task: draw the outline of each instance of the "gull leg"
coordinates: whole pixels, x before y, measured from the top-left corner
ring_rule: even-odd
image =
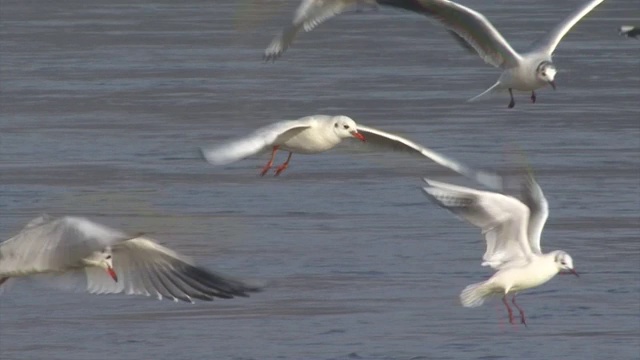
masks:
[[[535,91],[532,91],[531,94],[531,99],[532,103],[536,103],[536,96]]]
[[[507,298],[507,294],[505,294],[502,299],[502,300],[504,304],[507,309],[509,318],[509,321],[512,325],[514,322],[513,313],[511,308],[508,303]]]
[[[516,295],[514,294],[512,298],[512,302],[513,304],[518,310],[520,314],[520,317],[521,323],[527,326],[525,316],[525,314],[522,308],[519,307],[515,300],[516,300]]]
[[[510,96],[510,102],[508,106],[508,108],[513,108],[515,105],[514,97],[513,96],[512,89],[510,88],[508,89]]]
[[[4,278],[0,278],[0,285],[2,285],[5,281],[9,279],[10,278],[6,277]]]
[[[279,145],[278,147],[277,145],[273,147],[271,157],[267,164],[264,166],[260,174],[262,176],[264,176],[268,171],[271,167],[272,167],[276,152],[278,151]]]
[[[286,169],[288,168],[288,165],[292,156],[292,154],[290,151],[286,161],[282,164],[276,168],[275,176],[277,176]]]

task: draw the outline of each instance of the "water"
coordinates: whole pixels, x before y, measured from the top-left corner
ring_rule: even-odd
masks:
[[[232,1],[0,1],[0,137],[0,225],[3,240],[13,235],[30,219],[45,211],[54,215],[79,214],[128,231],[144,231],[204,265],[237,276],[267,282],[267,291],[248,298],[187,305],[136,297],[72,294],[29,282],[19,283],[0,299],[0,357],[4,359],[464,359],[637,359],[640,348],[640,243],[637,236],[640,199],[639,42],[618,37],[617,26],[637,23],[637,6],[631,1],[606,1],[574,29],[560,45],[556,54],[558,91],[539,90],[537,104],[530,105],[527,94],[517,94],[515,110],[507,110],[507,95],[468,105],[465,101],[492,84],[500,73],[467,54],[441,30],[419,16],[391,9],[339,17],[306,34],[275,65],[260,62],[262,51],[295,9],[296,2],[275,1],[251,7]],[[485,279],[491,272],[479,266],[484,244],[478,231],[431,204],[419,193],[420,176],[466,183],[438,166],[393,154],[353,153],[346,148],[315,156],[295,156],[288,171],[279,178],[256,176],[267,157],[250,159],[225,167],[211,167],[196,157],[196,148],[244,134],[265,123],[319,113],[346,114],[365,124],[401,133],[431,148],[480,168],[512,171],[515,146],[523,150],[550,202],[551,215],[543,236],[543,250],[564,249],[572,255],[581,278],[560,276],[519,298],[529,317],[529,328],[505,324],[506,313],[497,299],[476,310],[460,307],[457,294],[467,284]],[[583,1],[481,1],[472,5],[487,15],[518,50],[558,22]]]

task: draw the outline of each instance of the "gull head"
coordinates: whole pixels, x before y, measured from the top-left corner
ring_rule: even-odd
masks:
[[[94,252],[88,257],[82,260],[85,265],[90,266],[98,267],[104,269],[111,278],[116,282],[118,281],[118,277],[113,268],[113,257],[111,248],[107,247],[101,251]]]
[[[536,72],[537,77],[541,80],[550,84],[554,90],[556,89],[555,80],[555,76],[557,72],[555,65],[549,61],[542,61],[538,66]]]
[[[578,273],[574,270],[573,262],[571,256],[567,253],[563,251],[559,250],[554,252],[554,261],[560,272],[561,271],[566,271],[578,277],[579,277]]]
[[[349,117],[340,115],[333,117],[332,122],[333,130],[336,135],[340,138],[349,138],[353,137],[362,141],[366,141],[364,136],[358,132],[357,127],[355,121]]]

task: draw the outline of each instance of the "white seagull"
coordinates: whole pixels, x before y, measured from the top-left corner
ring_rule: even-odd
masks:
[[[343,139],[354,138],[371,145],[375,147],[404,152],[428,158],[437,163],[492,188],[498,189],[502,187],[501,176],[492,173],[474,170],[454,160],[444,156],[402,137],[376,129],[357,124],[354,120],[346,116],[313,115],[294,120],[278,122],[258,129],[245,137],[220,145],[201,149],[205,160],[214,165],[222,165],[234,162],[258,153],[271,150],[271,158],[261,171],[261,175],[265,175],[272,167],[276,152],[281,149],[290,152],[285,162],[276,168],[275,175],[282,173],[288,166],[293,153],[313,154],[323,152],[333,148],[340,143]]]
[[[515,297],[518,292],[544,284],[561,271],[565,270],[577,276],[572,259],[566,252],[558,250],[543,254],[540,245],[540,236],[548,216],[548,204],[541,189],[530,174],[523,190],[523,202],[513,197],[497,193],[477,190],[424,179],[428,186],[423,188],[427,196],[437,204],[481,229],[487,243],[482,265],[494,268],[498,271],[488,280],[467,286],[460,295],[462,305],[466,307],[478,307],[488,298],[497,295],[503,295],[502,300],[507,309],[510,323],[514,322],[512,310],[507,301],[507,295],[513,294],[512,303],[519,310],[521,323],[526,325],[524,311],[516,304]]]
[[[353,7],[365,5],[377,8],[377,4],[375,0],[303,0],[296,10],[292,24],[284,29],[280,34],[275,37],[265,51],[263,57],[265,61],[274,61],[283,54],[292,43],[297,35],[302,30],[308,32],[312,30],[321,23]]]
[[[69,217],[54,218],[44,215],[34,219],[15,236],[0,244],[0,286],[8,280],[42,274],[53,275],[45,279],[56,285],[80,286],[90,293],[98,294],[111,293],[124,293],[191,302],[195,299],[211,301],[215,298],[232,298],[236,296],[248,296],[248,292],[259,291],[257,287],[211,272],[194,264],[191,260],[143,236],[132,236],[81,217]]]
[[[531,91],[531,101],[536,102],[536,90],[548,84],[555,88],[555,82],[556,68],[552,61],[552,54],[563,37],[578,21],[604,0],[591,0],[583,4],[562,22],[541,38],[532,44],[528,51],[521,53],[516,52],[504,38],[483,15],[467,7],[448,0],[378,0],[379,5],[397,7],[416,12],[435,18],[451,31],[453,31],[473,48],[485,62],[503,70],[502,74],[496,83],[484,92],[469,100],[473,101],[489,93],[500,90],[508,89],[510,97],[509,109],[515,105],[512,90]]]

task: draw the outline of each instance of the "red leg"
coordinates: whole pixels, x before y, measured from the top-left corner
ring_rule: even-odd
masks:
[[[513,305],[517,308],[520,314],[521,322],[523,324],[526,326],[526,323],[525,314],[522,308],[519,307],[516,302],[516,295],[514,294],[513,298],[512,296],[512,301]]]
[[[277,176],[286,169],[288,168],[288,165],[292,156],[292,154],[290,151],[287,160],[282,164],[276,168],[275,176]]]
[[[276,152],[278,151],[279,146],[275,145],[273,148],[270,160],[268,162],[263,168],[260,174],[262,176],[264,176],[268,171],[271,167],[272,167]]]
[[[509,305],[507,299],[507,294],[504,295],[506,296],[503,296],[502,300],[507,309],[509,318],[509,321],[512,325],[514,322],[513,314],[512,310]]]
[[[7,280],[10,278],[6,277],[4,278],[0,278],[0,286]]]
[[[532,103],[535,103],[536,101],[536,96],[535,91],[532,91],[531,94],[531,99]]]
[[[508,108],[513,108],[515,105],[514,97],[513,96],[512,89],[510,88],[508,89],[510,96],[510,102],[508,106]]]

